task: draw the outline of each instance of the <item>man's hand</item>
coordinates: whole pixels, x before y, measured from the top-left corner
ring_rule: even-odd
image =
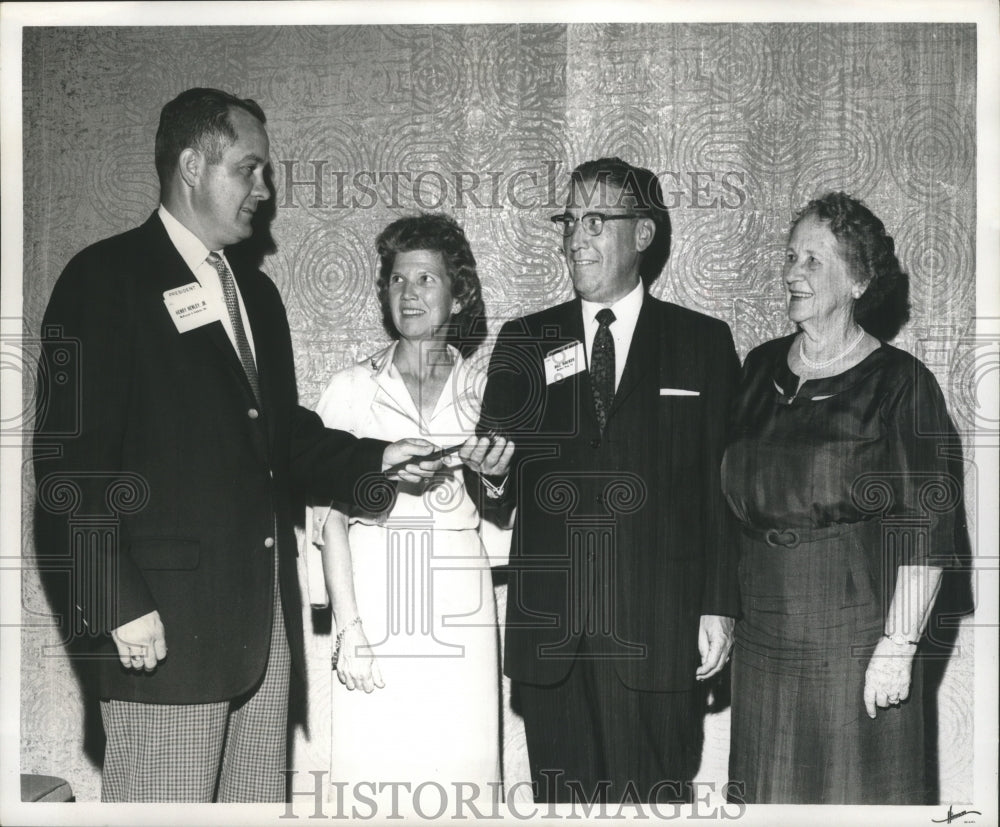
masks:
[[[493,437],[486,436],[480,437],[470,436],[458,453],[465,465],[482,475],[500,477],[508,474],[511,460],[515,449],[515,443],[499,435]]]
[[[413,483],[418,483],[433,476],[443,466],[443,460],[439,458],[421,463],[420,458],[434,452],[437,447],[424,439],[406,438],[393,443],[386,448],[383,457],[382,469],[390,479]]]
[[[128,669],[152,671],[159,662],[166,658],[167,652],[164,627],[157,610],[155,610],[112,630],[111,635],[117,648],[122,665]]]
[[[712,677],[720,672],[726,664],[733,646],[734,639],[733,632],[736,620],[732,617],[712,615],[701,615],[699,626],[698,646],[701,659],[701,665],[696,671],[696,680],[703,681]]]

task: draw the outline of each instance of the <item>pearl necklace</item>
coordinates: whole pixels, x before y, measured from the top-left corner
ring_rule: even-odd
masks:
[[[799,342],[799,355],[802,362],[808,367],[814,370],[826,368],[847,356],[856,349],[863,339],[865,334],[864,329],[859,327],[857,335],[844,351],[827,360],[819,362],[809,359],[804,352],[804,333]]]

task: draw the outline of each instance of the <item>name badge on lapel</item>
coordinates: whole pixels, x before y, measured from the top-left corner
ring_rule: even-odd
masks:
[[[544,361],[546,384],[552,384],[563,380],[585,369],[585,356],[584,347],[581,342],[576,341],[550,353],[545,357]]]
[[[192,283],[164,292],[164,303],[178,331],[183,333],[218,320],[218,314],[209,302],[203,287],[197,281]]]

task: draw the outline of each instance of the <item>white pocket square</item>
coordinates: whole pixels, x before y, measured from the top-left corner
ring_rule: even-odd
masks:
[[[700,396],[700,391],[675,388],[660,388],[660,396]]]

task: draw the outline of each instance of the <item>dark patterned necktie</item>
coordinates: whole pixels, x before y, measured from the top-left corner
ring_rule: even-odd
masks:
[[[600,428],[604,430],[611,405],[614,397],[615,385],[615,343],[608,327],[617,319],[609,308],[603,308],[595,315],[599,326],[594,338],[590,368],[595,410]]]
[[[258,403],[261,399],[258,374],[252,352],[246,334],[241,315],[233,277],[224,260],[215,252],[210,252],[207,259],[219,275],[225,301],[232,327],[237,351],[245,372]]]

